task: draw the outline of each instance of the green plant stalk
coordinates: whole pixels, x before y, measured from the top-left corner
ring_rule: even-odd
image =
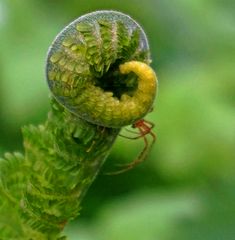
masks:
[[[118,135],[120,129],[100,127],[83,120],[72,114],[52,99],[52,109],[45,124],[37,127],[31,126],[23,128],[25,154],[25,158],[19,154],[14,155],[6,154],[6,159],[0,163],[5,165],[6,172],[0,176],[5,177],[9,180],[4,179],[5,196],[8,198],[9,209],[13,210],[12,214],[19,220],[14,223],[19,227],[15,229],[8,225],[4,225],[1,233],[7,232],[6,236],[1,236],[1,239],[28,239],[28,237],[36,237],[34,239],[59,239],[59,235],[67,222],[77,216],[81,207],[80,204],[83,197],[91,184],[98,173],[106,158],[114,141]],[[9,166],[10,164],[15,167],[20,167],[15,175],[11,174]],[[15,160],[17,165],[13,162]]]
[[[21,205],[26,224],[43,232],[48,232],[58,234],[63,228],[67,221],[76,217],[79,212],[81,201],[103,164],[120,129],[100,127],[78,118],[54,102],[52,110],[45,125],[37,128],[24,128],[24,142],[26,158],[32,163],[31,168],[31,176],[25,194],[25,198]],[[32,139],[32,132],[35,134]],[[41,159],[45,159],[42,163]]]
[[[66,239],[61,234],[67,222],[79,215],[83,197],[99,172],[122,126],[132,124],[145,116],[152,107],[156,89],[156,77],[154,72],[146,63],[150,63],[148,48],[148,44],[142,29],[132,19],[121,13],[110,11],[101,11],[86,15],[80,18],[59,34],[49,52],[47,63],[47,79],[53,95],[51,99],[51,110],[45,123],[36,127],[31,125],[23,128],[23,133],[25,154],[15,153],[7,153],[0,162],[0,240],[14,239],[53,240]],[[117,53],[110,55],[111,48],[115,49]],[[94,47],[95,41],[100,44]]]

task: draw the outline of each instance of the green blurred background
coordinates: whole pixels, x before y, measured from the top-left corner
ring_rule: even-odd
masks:
[[[44,121],[49,108],[48,90],[44,74],[45,61],[47,49],[57,33],[67,24],[79,16],[91,11],[105,9],[119,10],[130,15],[142,25],[148,35],[153,59],[152,67],[156,70],[159,80],[159,91],[154,110],[147,118],[157,124],[154,130],[158,139],[146,162],[129,172],[115,176],[107,176],[100,174],[84,200],[81,216],[68,226],[65,231],[71,239],[86,240],[202,240],[235,240],[235,57],[235,0],[220,1],[216,0],[147,0],[143,1],[135,0],[56,0],[0,0],[0,154],[9,151],[22,151],[21,126],[28,124],[38,124]],[[115,163],[132,161],[138,154],[138,150],[143,148],[143,140],[134,141],[120,138],[115,145],[102,173],[114,168]]]

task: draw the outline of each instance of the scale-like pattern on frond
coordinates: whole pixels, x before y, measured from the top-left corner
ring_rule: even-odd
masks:
[[[100,168],[110,148],[120,129],[114,129],[100,128],[85,121],[77,118],[64,109],[57,103],[53,103],[53,110],[50,114],[49,120],[45,126],[24,128],[24,143],[26,151],[26,157],[31,159],[32,163],[32,171],[29,181],[22,203],[22,214],[27,225],[36,230],[43,232],[60,232],[68,220],[72,219],[78,215],[80,208],[80,202],[84,194],[84,189],[88,187],[93,180],[94,175],[94,171]],[[94,166],[94,159],[96,159],[95,164]]]
[[[139,30],[137,30],[137,29],[133,31],[131,35],[129,44],[127,49],[125,49],[126,51],[126,55],[127,59],[133,59],[134,61],[134,57],[133,57],[135,53],[139,47],[139,39],[140,35]]]
[[[114,12],[113,16],[109,16],[109,11],[95,13],[94,16],[88,15],[80,20],[76,20],[68,27],[57,36],[49,52],[47,63],[47,77],[50,88],[57,101],[66,106],[71,112],[89,122],[106,127],[114,127],[118,128],[127,125],[132,124],[148,112],[151,106],[145,105],[145,109],[141,107],[142,113],[139,110],[133,111],[139,115],[129,114],[129,107],[133,108],[133,104],[130,103],[126,104],[121,100],[136,96],[136,106],[142,104],[142,99],[138,98],[139,94],[137,90],[142,91],[138,86],[138,77],[133,73],[129,73],[123,77],[119,70],[119,65],[125,62],[135,60],[149,63],[149,51],[146,37],[141,27],[135,22],[127,16],[120,13]],[[115,109],[118,109],[118,113],[115,113]],[[152,106],[152,101],[148,103]]]
[[[22,228],[22,223],[19,214],[19,209],[20,205],[19,202],[23,195],[23,189],[25,189],[26,183],[29,176],[29,166],[25,160],[24,156],[19,153],[6,153],[2,159],[0,159],[0,213],[1,211],[0,220],[0,239],[4,240],[8,240],[10,239],[14,240],[19,239],[19,237],[24,235],[24,232]]]
[[[22,196],[22,190],[20,189],[23,189],[28,176],[27,172],[29,172],[29,164],[27,164],[25,160],[23,155],[19,153],[7,153],[4,155],[4,159],[0,159],[0,177],[1,187],[9,194],[10,194],[13,199],[17,200],[21,198]]]
[[[102,57],[102,61],[104,65],[103,74],[104,74],[108,71],[110,67],[117,59],[117,54],[116,50],[117,46],[117,41],[116,34],[115,23],[112,23],[105,20],[100,20],[98,21],[100,29],[100,33],[102,40],[102,52],[105,53]]]
[[[103,40],[101,35],[100,32],[99,23],[95,24],[85,23],[80,23],[77,25],[77,29],[82,35],[82,37],[85,42],[86,46],[86,54],[85,52],[86,59],[90,66],[90,70],[91,70],[94,76],[98,77],[102,76],[103,72],[104,64],[102,60],[102,48]]]
[[[117,22],[116,25],[117,43],[118,41],[117,48],[117,58],[120,59],[125,59],[126,52],[128,49],[129,44],[130,40],[130,38],[128,30],[125,25],[121,22]],[[127,57],[126,60],[128,59]]]

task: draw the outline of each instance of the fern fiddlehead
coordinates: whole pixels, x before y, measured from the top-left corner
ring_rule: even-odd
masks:
[[[132,61],[134,60],[149,63],[149,54],[148,43],[145,34],[138,24],[125,15],[115,12],[104,11],[86,15],[76,20],[72,23],[60,33],[53,43],[48,55],[47,74],[48,83],[56,99],[62,104],[66,105],[74,114],[88,121],[102,126],[116,128],[128,125],[145,116],[151,107],[153,102],[156,90],[156,80],[155,73],[146,64]],[[146,68],[150,77],[148,84],[145,76],[141,76],[142,72],[147,72],[142,68]],[[138,77],[145,80],[138,82]],[[134,62],[128,64],[129,60]],[[128,74],[128,76],[123,76],[123,74]],[[150,89],[146,89],[148,85]]]
[[[25,156],[17,154],[13,155],[7,155],[0,163],[2,194],[9,200],[1,203],[1,210],[7,204],[15,211],[19,225],[16,233],[7,222],[2,224],[0,219],[0,229],[7,229],[1,239],[5,236],[11,236],[13,240],[17,234],[24,239],[63,239],[59,235],[67,222],[79,214],[80,202],[105,160],[120,130],[124,126],[132,124],[141,119],[149,112],[152,107],[156,92],[157,84],[155,73],[149,66],[150,60],[149,47],[144,31],[135,21],[125,14],[113,11],[98,11],[83,16],[74,21],[59,33],[49,49],[46,68],[46,75],[49,87],[52,93],[51,104],[52,108],[44,125],[24,127],[23,129]],[[11,172],[11,165],[14,159],[16,163],[13,168],[20,165],[19,175],[14,175],[13,170],[10,180],[6,181],[4,176]]]

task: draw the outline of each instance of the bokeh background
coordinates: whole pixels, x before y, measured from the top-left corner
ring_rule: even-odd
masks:
[[[22,138],[20,129],[23,125],[43,123],[49,109],[48,90],[44,74],[45,61],[47,49],[57,33],[67,24],[79,16],[91,11],[105,9],[119,10],[130,15],[142,25],[148,36],[152,54],[153,66],[159,78],[159,91],[154,110],[147,118],[156,124],[154,130],[158,139],[147,159],[143,164],[128,172],[117,176],[105,176],[103,172],[114,169],[115,163],[132,161],[143,147],[142,139],[135,141],[119,138],[101,173],[84,199],[81,216],[70,224],[65,231],[71,239],[86,240],[184,240],[235,240],[235,43],[235,2],[231,0],[224,1],[214,0],[117,0],[57,0],[0,0],[0,154],[9,151],[22,151]]]

